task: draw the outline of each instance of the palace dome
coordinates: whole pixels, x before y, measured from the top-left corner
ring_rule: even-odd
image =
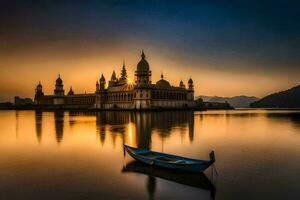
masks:
[[[56,80],[56,83],[57,85],[61,85],[63,82],[61,78],[60,79],[60,74]]]
[[[162,73],[161,78],[160,80],[156,82],[156,86],[159,87],[171,87],[170,83],[166,80],[163,79],[163,75]]]
[[[141,57],[142,58],[137,65],[137,71],[143,71],[141,72],[149,71],[149,67],[150,69],[148,62],[146,61],[144,52],[142,52]]]
[[[163,79],[162,79],[156,82],[156,84],[157,86],[162,87],[170,87],[170,83],[167,81]]]

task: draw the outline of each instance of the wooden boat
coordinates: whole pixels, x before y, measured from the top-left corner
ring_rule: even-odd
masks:
[[[213,151],[208,155],[210,156],[210,160],[200,160],[192,159],[184,157],[158,152],[142,149],[140,149],[128,146],[129,145],[124,145],[125,150],[135,159],[146,164],[165,168],[183,171],[194,172],[202,172],[212,165],[215,161],[214,151]]]

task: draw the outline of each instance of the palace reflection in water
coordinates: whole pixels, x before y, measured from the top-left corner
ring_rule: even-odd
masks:
[[[146,149],[151,149],[151,134],[155,131],[161,140],[170,136],[170,135],[175,127],[182,135],[188,134],[189,141],[193,143],[194,133],[194,115],[192,111],[182,112],[175,111],[161,112],[127,112],[117,111],[95,112],[90,112],[70,111],[71,112],[58,111],[54,112],[44,112],[48,114],[53,114],[54,119],[56,139],[57,143],[61,143],[63,141],[64,133],[64,126],[66,121],[70,127],[75,126],[79,123],[84,123],[84,121],[74,119],[77,117],[81,117],[94,118],[96,125],[96,132],[100,139],[102,145],[104,145],[108,132],[115,146],[116,137],[120,137],[124,142],[122,143]],[[39,142],[42,140],[43,112],[39,111],[35,111],[35,117],[36,135]]]

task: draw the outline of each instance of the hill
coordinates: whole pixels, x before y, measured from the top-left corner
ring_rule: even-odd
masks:
[[[271,94],[251,104],[251,107],[256,108],[300,108],[300,85],[297,86],[292,88],[285,91],[283,91]]]
[[[227,102],[232,106],[236,108],[246,108],[250,107],[250,103],[252,103],[258,100],[259,99],[253,96],[247,96],[241,95],[243,96],[226,97],[210,96],[199,96],[199,98],[202,98],[204,102],[217,102],[222,103]]]

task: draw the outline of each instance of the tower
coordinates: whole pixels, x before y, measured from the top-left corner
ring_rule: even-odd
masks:
[[[119,83],[122,84],[128,83],[127,82],[127,72],[125,66],[125,61],[123,61],[123,64],[121,72],[121,78],[119,79]]]
[[[56,82],[54,92],[53,104],[59,106],[64,104],[64,95],[63,82],[61,78],[60,79],[60,74],[59,74],[57,79]]]
[[[103,109],[104,104],[106,95],[106,91],[105,89],[106,85],[106,81],[104,76],[102,73],[98,84],[98,80],[96,86],[96,100],[95,107],[98,108]],[[116,76],[114,72],[113,73],[110,83],[109,81],[109,84],[115,84],[116,80]]]
[[[94,93],[99,93],[100,89],[99,83],[97,79],[96,84],[96,92]]]
[[[188,82],[188,95],[187,99],[191,101],[195,100],[194,99],[194,89],[193,80],[190,78]]]
[[[105,89],[105,87],[106,83],[104,75],[102,73],[100,80],[100,91],[106,90]]]
[[[135,72],[136,80],[136,84],[138,88],[141,88],[149,86],[151,83],[151,73],[149,65],[145,58],[147,58],[146,57],[143,50],[141,56],[141,59],[137,65],[137,68]]]
[[[182,80],[181,79],[179,86],[180,88],[184,88],[185,90],[185,86]]]
[[[55,86],[54,95],[59,96],[64,96],[63,82],[61,78],[60,79],[60,74],[59,74],[57,79],[56,82]]]
[[[36,104],[40,104],[40,98],[44,96],[43,89],[42,91],[42,86],[40,82],[40,80],[38,84],[36,87],[35,92],[35,96],[34,101]]]
[[[114,86],[117,84],[118,80],[116,76],[116,74],[114,70],[113,71],[113,72],[111,76],[111,80],[109,82],[109,87]]]
[[[36,87],[35,94],[36,98],[38,96],[39,97],[44,95],[42,88],[42,86],[40,82],[40,80],[37,86]]]
[[[147,109],[151,108],[151,73],[149,65],[147,61],[146,62],[146,57],[143,51],[142,50],[141,59],[137,65],[137,68],[135,72],[136,80],[136,85],[134,93],[134,103],[135,109]]]

